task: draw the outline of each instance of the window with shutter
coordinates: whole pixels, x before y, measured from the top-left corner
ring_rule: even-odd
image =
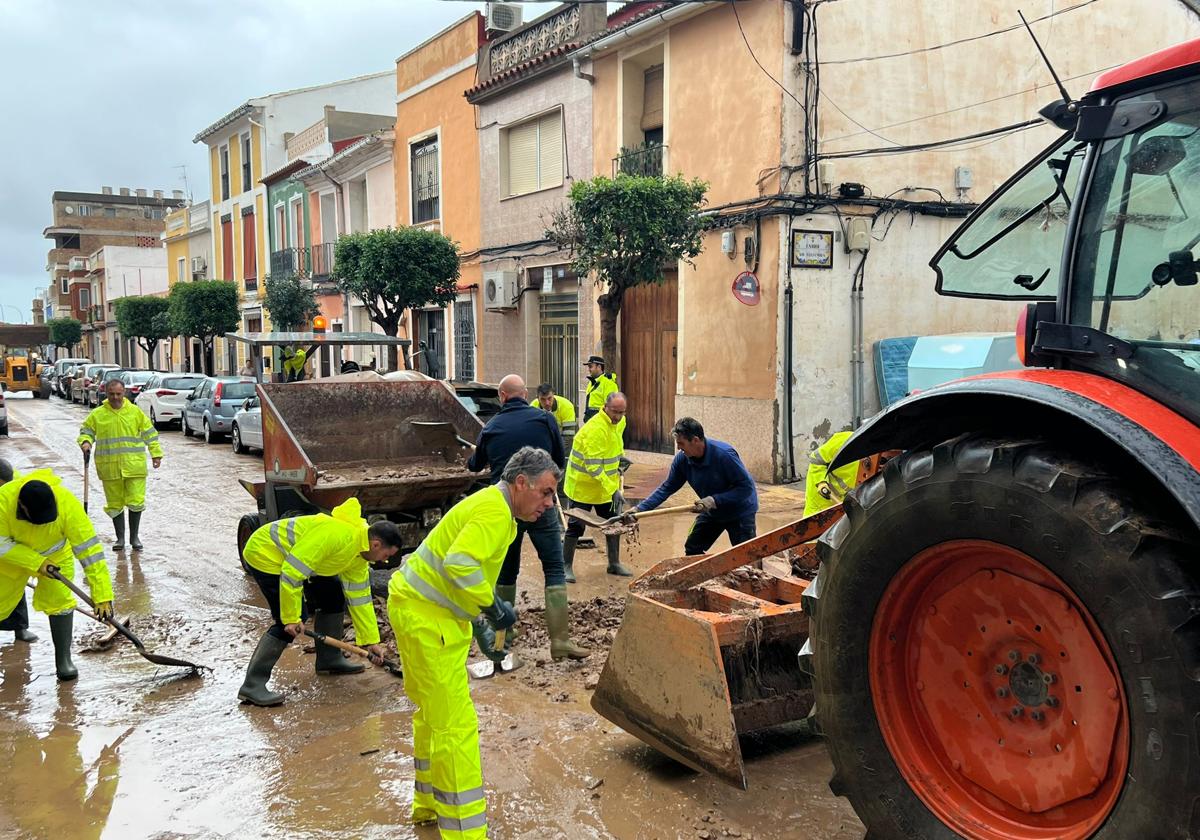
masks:
[[[542,117],[539,121],[539,189],[544,189],[561,184],[563,179],[562,118],[561,111],[556,111]]]
[[[643,131],[664,126],[663,111],[663,91],[664,79],[663,66],[659,65],[646,70],[644,76],[644,89],[642,117],[640,126]]]
[[[508,133],[508,195],[519,195],[537,190],[539,158],[538,145],[538,121],[534,120],[511,128]]]

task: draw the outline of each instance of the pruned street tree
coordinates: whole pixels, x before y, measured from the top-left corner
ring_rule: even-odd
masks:
[[[204,351],[205,374],[212,374],[210,360],[211,352],[215,338],[238,327],[240,319],[237,288],[232,282],[221,280],[175,283],[168,296],[170,322],[177,335],[195,337],[201,341]]]
[[[170,338],[172,334],[167,315],[170,305],[167,298],[152,296],[132,296],[118,299],[115,305],[115,312],[118,331],[126,338],[134,338],[146,352],[149,358],[151,367],[157,366],[155,355],[159,342]]]
[[[339,238],[335,250],[333,276],[340,290],[361,300],[373,322],[380,326],[387,335],[395,337],[406,310],[431,305],[444,306],[454,300],[457,293],[456,284],[460,274],[458,243],[437,232],[415,227],[400,227],[346,235]],[[393,347],[389,347],[389,368],[394,370],[406,365]]]
[[[47,324],[51,343],[57,347],[68,350],[80,342],[82,335],[82,324],[79,320],[69,317],[53,318]]]
[[[300,331],[321,311],[313,289],[294,273],[284,275],[271,275],[266,278],[263,304],[267,311],[274,329],[281,332]]]
[[[618,370],[617,323],[626,291],[637,286],[663,282],[664,270],[682,261],[689,263],[702,251],[702,237],[707,225],[699,213],[705,202],[708,184],[700,179],[688,180],[679,175],[665,177],[619,174],[614,178],[599,176],[590,180],[574,182],[568,194],[570,202],[552,215],[546,237],[571,253],[574,271],[581,276],[592,273],[603,290],[599,296],[602,353],[612,371]]]

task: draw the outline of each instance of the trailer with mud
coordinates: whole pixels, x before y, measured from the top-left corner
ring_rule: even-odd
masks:
[[[1061,136],[976,209],[932,259],[940,295],[1020,302],[1016,348],[1024,369],[961,380],[904,398],[871,420],[848,441],[829,469],[860,460],[860,483],[842,504],[717,554],[662,561],[633,583],[624,619],[592,700],[597,711],[662,752],[744,788],[748,781],[738,739],[744,733],[805,717],[824,735],[835,769],[831,790],[849,799],[873,839],[1063,840],[1200,837],[1200,321],[1200,41],[1196,39],[1106,72],[1079,101],[1058,101],[1041,112]],[[816,578],[761,571],[752,564],[783,551]]]

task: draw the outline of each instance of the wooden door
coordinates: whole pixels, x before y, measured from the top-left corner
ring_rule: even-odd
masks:
[[[625,294],[621,314],[621,371],[618,383],[628,399],[625,447],[670,453],[675,447],[670,431],[675,421],[676,350],[678,299],[677,273],[673,271],[665,272],[663,283],[634,288]]]

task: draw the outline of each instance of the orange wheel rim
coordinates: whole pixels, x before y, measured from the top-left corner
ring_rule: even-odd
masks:
[[[972,840],[1084,840],[1100,827],[1118,800],[1129,759],[1129,730],[1127,704],[1112,654],[1092,617],[1070,588],[1036,560],[1012,548],[988,541],[952,541],[929,548],[910,560],[890,583],[882,599],[872,628],[869,651],[871,692],[881,731],[898,768],[913,791],[949,828]]]

